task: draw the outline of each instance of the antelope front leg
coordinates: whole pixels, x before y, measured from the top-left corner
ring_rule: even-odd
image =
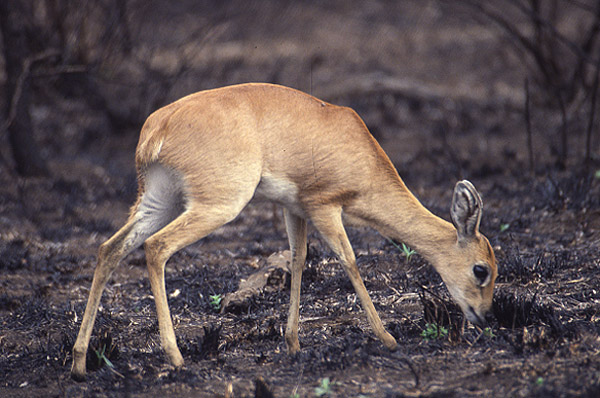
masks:
[[[285,334],[285,339],[289,354],[295,354],[299,352],[300,348],[298,335],[299,309],[301,282],[302,273],[305,262],[307,249],[307,224],[305,220],[292,214],[286,209],[284,209],[284,214],[287,233],[291,251],[291,272],[292,276],[291,280],[290,303],[288,319]]]
[[[341,214],[341,209],[333,208],[322,208],[315,211],[311,218],[315,226],[323,236],[330,247],[338,257],[351,281],[356,293],[360,300],[363,308],[367,314],[367,318],[375,334],[388,349],[393,350],[397,348],[397,343],[394,337],[390,333],[386,331],[368,293],[361,277],[356,263],[355,256],[342,223]]]

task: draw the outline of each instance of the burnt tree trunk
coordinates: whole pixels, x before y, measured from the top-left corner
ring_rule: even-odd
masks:
[[[8,136],[17,171],[21,176],[35,176],[47,174],[47,168],[44,160],[41,156],[33,134],[29,107],[31,100],[30,80],[27,71],[27,63],[31,62],[30,29],[29,22],[32,18],[32,13],[28,12],[27,3],[19,1],[0,1],[0,30],[2,34],[7,79],[6,84],[6,91],[7,105],[4,113],[7,121]]]

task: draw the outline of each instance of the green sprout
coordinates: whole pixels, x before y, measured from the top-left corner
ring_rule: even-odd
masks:
[[[114,366],[110,360],[105,356],[107,346],[103,345],[101,349],[95,350],[94,351],[96,354],[98,358],[98,368],[102,367],[103,364],[106,364],[110,369],[114,368]]]
[[[495,336],[492,329],[489,327],[487,327],[483,329],[483,333],[485,337],[490,338],[494,338]]]
[[[405,256],[407,263],[410,262],[410,258],[411,258],[413,254],[416,254],[416,251],[412,250],[409,246],[402,242],[400,246],[393,241],[393,240],[388,238],[389,242],[399,250]]]
[[[403,243],[402,244],[402,251],[406,258],[407,262],[410,262],[410,259],[412,255],[416,253],[417,252],[413,250],[409,247]]]
[[[595,172],[594,176],[596,179],[600,179],[600,169],[599,169]]]
[[[421,336],[425,341],[429,341],[446,337],[448,334],[448,329],[442,326],[439,326],[434,323],[427,323],[425,329],[421,332]]]
[[[544,378],[540,376],[536,378],[535,383],[536,385],[541,386],[544,384]]]
[[[510,225],[509,223],[504,223],[500,225],[500,232],[504,232],[509,229]]]
[[[210,304],[212,308],[216,311],[218,311],[221,307],[221,303],[223,298],[221,294],[214,294],[216,295],[211,295],[209,296],[210,300]]]
[[[322,379],[319,386],[315,388],[315,394],[317,397],[330,396],[332,392],[331,387],[332,383],[331,383],[329,378],[327,377]]]

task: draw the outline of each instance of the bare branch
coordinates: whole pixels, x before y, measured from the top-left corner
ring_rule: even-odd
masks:
[[[558,31],[554,25],[550,23],[533,10],[528,8],[517,0],[506,0],[511,3],[537,23],[549,30],[549,31],[554,37],[568,48],[576,55],[585,61],[595,66],[597,64],[597,60],[592,59],[589,55],[584,52],[581,47]]]
[[[529,168],[532,173],[534,172],[534,158],[532,138],[531,116],[530,111],[530,99],[529,80],[525,78],[525,108],[524,113],[526,126],[527,138],[527,142],[529,158]]]
[[[29,77],[31,68],[34,63],[39,62],[52,57],[60,55],[59,51],[55,49],[49,49],[26,58],[23,62],[22,70],[17,80],[13,96],[12,97],[10,103],[8,115],[4,128],[7,129],[12,125],[17,113],[17,109],[22,93],[24,82]]]
[[[485,2],[480,2],[473,0],[461,0],[466,4],[487,17],[501,28],[521,46],[532,56],[537,66],[543,77],[546,84],[553,84],[554,80],[552,75],[548,69],[548,65],[545,58],[536,44],[519,31],[516,26],[503,16],[501,14],[484,7]]]
[[[592,135],[594,123],[596,107],[597,96],[600,74],[600,64],[596,69],[595,79],[592,88],[592,92],[591,96],[589,117],[588,122],[586,136],[586,148],[585,163],[589,165],[591,160]]]

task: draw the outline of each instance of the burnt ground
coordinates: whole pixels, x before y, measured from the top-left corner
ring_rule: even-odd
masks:
[[[310,91],[328,101],[352,106],[361,114],[417,197],[433,212],[447,219],[455,180],[469,177],[484,197],[484,215],[481,228],[493,245],[500,266],[490,334],[465,323],[436,272],[416,254],[408,259],[383,237],[368,229],[348,229],[364,281],[387,329],[398,339],[399,349],[390,353],[373,336],[347,277],[317,234],[309,228],[309,254],[302,287],[300,334],[301,354],[288,357],[283,337],[289,298],[289,276],[284,272],[274,273],[261,293],[223,314],[212,308],[210,296],[235,292],[240,282],[265,265],[267,256],[288,248],[281,213],[270,204],[252,203],[234,221],[174,256],[167,265],[166,283],[178,341],[187,364],[179,371],[169,366],[160,348],[157,321],[141,248],[127,257],[116,271],[103,296],[90,347],[87,382],[78,384],[70,379],[71,352],[90,288],[97,247],[121,226],[136,195],[133,155],[138,133],[104,131],[106,117],[81,105],[81,98],[41,93],[32,107],[36,131],[50,165],[50,177],[22,179],[11,172],[8,160],[0,170],[0,395],[14,397],[112,397],[116,396],[225,397],[230,386],[234,397],[268,396],[262,385],[276,397],[313,397],[323,378],[330,378],[332,397],[600,396],[600,185],[597,143],[594,147],[595,165],[581,166],[581,128],[571,125],[571,161],[565,171],[554,166],[553,147],[558,116],[548,110],[533,117],[536,172],[529,173],[521,104],[524,68],[511,53],[502,35],[455,9],[448,9],[435,2],[406,2],[401,5],[368,1],[361,5],[258,2],[239,12],[226,11],[203,44],[187,50],[172,46],[187,23],[205,27],[210,21],[204,10],[154,4],[139,7],[134,32],[141,44],[156,32],[165,36],[150,53],[140,50],[139,56],[155,57],[157,68],[169,69],[177,54],[187,54],[191,71],[173,80],[167,95],[169,99],[200,89],[244,81],[272,81]],[[448,336],[427,340],[421,336],[428,322],[448,328]],[[124,107],[141,94],[133,84]],[[104,354],[115,367],[108,367],[95,352]]]

